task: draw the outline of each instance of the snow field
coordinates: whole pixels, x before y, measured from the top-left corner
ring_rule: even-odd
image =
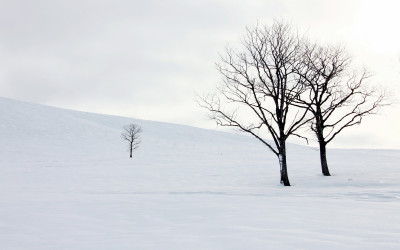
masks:
[[[400,150],[329,150],[327,155],[333,177],[323,177],[320,173],[317,149],[289,144],[288,153],[289,177],[293,187],[284,187],[279,184],[279,168],[277,158],[254,139],[246,136],[206,130],[185,126],[65,110],[0,98],[0,219],[0,249],[400,249]],[[133,122],[143,127],[143,142],[131,160],[120,135],[123,126]]]

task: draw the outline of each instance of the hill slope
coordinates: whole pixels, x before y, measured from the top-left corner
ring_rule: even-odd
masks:
[[[0,242],[3,249],[265,249],[270,248],[299,249],[398,249],[400,245],[400,185],[399,150],[331,150],[327,153],[333,177],[320,176],[318,153],[315,149],[293,145],[289,146],[289,174],[293,187],[279,186],[279,171],[276,158],[266,148],[250,137],[195,128],[186,126],[65,110],[0,98],[0,233]],[[120,136],[123,125],[138,123],[143,129],[141,146],[131,160]]]

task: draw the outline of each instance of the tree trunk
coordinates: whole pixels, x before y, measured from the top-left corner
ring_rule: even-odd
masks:
[[[285,186],[291,186],[289,181],[287,168],[286,155],[286,151],[285,144],[282,145],[284,145],[282,149],[280,150],[279,159],[280,168],[281,178],[280,183]]]
[[[316,121],[316,130],[315,130],[317,138],[318,138],[320,155],[321,166],[322,172],[324,176],[330,176],[330,174],[327,162],[326,153],[326,146],[327,144],[324,137],[324,122],[320,106],[317,106],[317,111],[315,115]]]
[[[327,162],[326,153],[326,142],[322,140],[319,140],[320,153],[320,157],[322,172],[324,176],[330,176],[330,174]]]
[[[133,145],[131,142],[130,149],[130,158],[132,158]]]

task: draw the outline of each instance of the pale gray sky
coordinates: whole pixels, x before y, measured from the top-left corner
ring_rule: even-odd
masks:
[[[72,109],[178,123],[208,128],[215,128],[214,123],[207,120],[206,112],[194,103],[195,93],[210,92],[220,79],[214,65],[218,58],[218,53],[223,53],[226,45],[238,43],[247,26],[251,26],[258,22],[269,24],[275,18],[288,20],[297,29],[322,43],[343,44],[353,56],[356,65],[367,67],[375,75],[374,81],[390,88],[394,96],[398,95],[400,87],[400,4],[395,0],[344,0],[332,1],[310,0],[262,0],[258,1],[218,0],[189,1],[179,0],[164,1],[92,0],[34,0],[0,0],[0,96]],[[332,146],[341,147],[361,147],[400,148],[400,107],[396,106],[384,110],[382,115],[365,120],[364,124],[342,134]]]

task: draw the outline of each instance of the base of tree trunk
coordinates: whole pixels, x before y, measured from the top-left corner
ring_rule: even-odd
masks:
[[[325,176],[331,176],[331,173],[330,175],[329,170],[325,171],[322,171],[322,174]]]
[[[328,164],[327,166],[326,153],[321,160],[321,164],[322,174],[325,176],[331,176],[330,172],[329,171]]]
[[[327,161],[326,152],[326,143],[324,142],[320,142],[320,156],[321,166],[322,174],[325,176],[331,176],[329,170]]]
[[[291,186],[289,180],[287,173],[285,174],[286,173],[281,173],[281,179],[280,183],[285,186]]]
[[[279,158],[280,170],[281,178],[280,183],[285,186],[291,186],[289,180],[287,168],[286,158],[285,149],[284,147],[282,151],[284,152],[283,154],[279,154]]]

